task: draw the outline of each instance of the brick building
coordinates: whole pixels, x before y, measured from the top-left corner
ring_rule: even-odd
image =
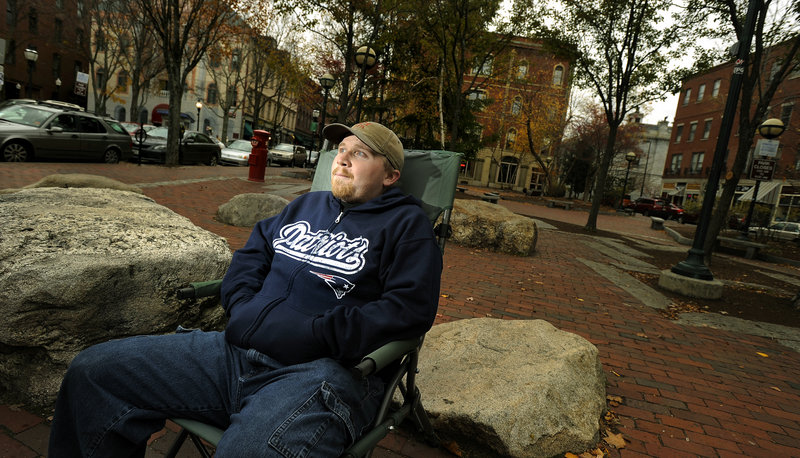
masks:
[[[488,99],[493,102],[475,116],[483,128],[482,135],[485,139],[496,135],[497,140],[479,150],[474,160],[469,161],[462,173],[461,181],[470,184],[516,190],[529,189],[541,193],[545,182],[544,172],[530,153],[526,120],[531,119],[535,128],[531,142],[547,163],[551,162],[560,142],[571,88],[571,62],[546,50],[541,42],[517,36],[501,55],[496,56],[482,68],[474,68],[470,74],[465,76],[465,88],[475,76],[487,75],[479,88],[467,96],[474,99]]]
[[[89,28],[84,0],[0,0],[6,17],[0,21],[0,56],[2,63],[3,89],[0,95],[3,100],[13,98],[56,99],[86,105],[86,97],[74,93],[77,72],[88,73],[89,37]],[[37,50],[37,60],[31,64],[25,57],[25,49]],[[31,90],[27,90],[30,82]]]
[[[667,159],[664,167],[662,196],[680,205],[690,199],[702,201],[703,190],[710,172],[734,65],[732,61],[717,66],[684,81],[676,110]],[[778,88],[765,118],[780,118],[786,126],[786,132],[778,138],[780,145],[775,173],[772,180],[761,183],[757,200],[772,207],[772,219],[778,218],[796,220],[800,215],[800,152],[798,148],[800,141],[800,117],[792,114],[800,95],[800,70],[795,70]],[[737,109],[722,177],[723,182],[730,172],[739,144],[738,126],[739,120]],[[733,205],[752,199],[752,188],[755,181],[749,178],[749,164],[739,181]],[[771,69],[774,63],[768,60],[766,68]],[[764,76],[769,79],[771,72],[767,69]],[[754,143],[762,138],[757,134]]]

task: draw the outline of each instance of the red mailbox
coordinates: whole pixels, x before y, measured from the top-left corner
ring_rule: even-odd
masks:
[[[249,168],[249,172],[248,181],[264,182],[266,163],[267,165],[268,145],[270,138],[270,133],[263,130],[254,130],[251,141],[252,149],[248,160]]]

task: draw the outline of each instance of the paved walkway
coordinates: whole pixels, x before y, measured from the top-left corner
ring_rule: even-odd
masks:
[[[597,346],[608,381],[608,395],[621,398],[621,403],[608,407],[619,420],[619,431],[627,441],[624,450],[610,450],[611,456],[698,456],[721,457],[744,456],[800,456],[800,354],[775,339],[752,334],[684,324],[664,318],[658,311],[659,294],[642,294],[636,282],[620,281],[613,266],[635,257],[636,240],[646,240],[669,249],[682,249],[662,232],[653,231],[645,218],[600,214],[597,228],[627,235],[630,245],[615,244],[601,238],[543,229],[534,255],[526,259],[448,244],[437,323],[472,317],[490,317],[510,319],[545,319],[561,329],[579,334]],[[297,192],[303,180],[279,176],[288,169],[268,168],[267,183],[247,182],[247,168],[213,167],[166,168],[152,165],[52,164],[0,164],[0,188],[20,187],[52,173],[87,173],[103,175],[140,186],[147,195],[207,229],[226,237],[232,249],[241,247],[250,231],[225,226],[212,219],[217,207],[235,195],[246,192]],[[26,412],[21,406],[0,406],[0,456],[33,457],[46,454],[47,420]],[[402,431],[384,440],[375,457],[425,457],[448,456],[419,444]],[[568,211],[523,203],[500,201],[513,211],[534,217],[584,224],[587,214],[579,210]],[[146,456],[161,456],[175,430],[167,428],[154,438]],[[787,268],[784,274],[796,279],[800,274]],[[185,447],[185,456],[196,456]]]

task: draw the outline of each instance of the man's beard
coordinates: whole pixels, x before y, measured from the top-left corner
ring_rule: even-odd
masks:
[[[345,179],[341,177],[336,177],[337,170],[333,171],[331,183],[331,193],[337,198],[343,201],[348,202],[354,198],[355,191],[355,187],[353,183],[352,175],[346,173],[349,179]]]

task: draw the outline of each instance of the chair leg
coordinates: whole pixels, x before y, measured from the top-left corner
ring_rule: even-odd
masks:
[[[185,429],[181,429],[175,441],[173,442],[165,456],[165,458],[175,458],[178,452],[185,441],[188,435],[188,433]]]
[[[411,414],[412,420],[420,432],[422,432],[425,442],[432,447],[440,447],[440,440],[434,430],[427,414],[422,404],[419,390],[416,388],[414,403]]]

